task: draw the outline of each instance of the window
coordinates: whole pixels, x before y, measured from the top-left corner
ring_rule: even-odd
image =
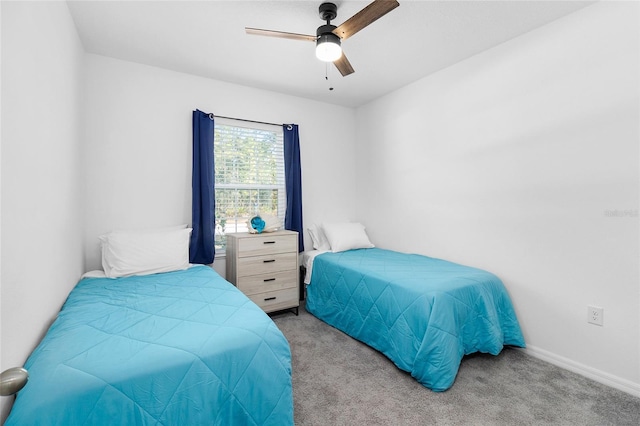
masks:
[[[286,203],[283,144],[283,131],[281,127],[249,123],[226,119],[216,118],[215,123],[214,152],[215,174],[215,217],[216,221],[215,234],[216,252],[224,252],[226,245],[226,233],[247,232],[248,228],[247,221],[258,214],[277,216],[284,223]]]

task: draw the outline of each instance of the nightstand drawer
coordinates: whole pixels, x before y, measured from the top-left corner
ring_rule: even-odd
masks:
[[[297,252],[297,234],[293,235],[271,235],[266,234],[258,236],[254,236],[250,238],[243,238],[238,240],[238,257],[245,257],[281,253]]]
[[[256,275],[261,275],[272,274],[276,272],[292,270],[296,272],[297,268],[298,254],[294,252],[295,253],[287,253],[239,258],[237,262],[237,276],[242,277]]]
[[[297,287],[293,287],[293,288],[269,292],[248,295],[249,298],[266,312],[270,312],[299,306],[298,291]]]
[[[263,274],[238,278],[237,286],[241,291],[247,295],[258,293],[269,292],[298,286],[298,277],[295,270],[288,270],[290,271],[279,272],[271,274]]]

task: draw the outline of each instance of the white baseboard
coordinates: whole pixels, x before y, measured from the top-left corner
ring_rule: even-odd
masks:
[[[587,366],[539,348],[528,345],[526,349],[518,348],[518,349],[534,357],[581,375],[598,382],[611,387],[625,392],[640,398],[640,384],[636,383]]]

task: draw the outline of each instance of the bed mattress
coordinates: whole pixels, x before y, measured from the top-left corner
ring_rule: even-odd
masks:
[[[420,255],[400,253],[376,248],[319,254],[315,257],[310,285],[307,288],[307,310],[322,320],[380,351],[393,361],[399,368],[408,372],[425,386],[435,391],[444,391],[453,385],[463,356],[477,351],[497,355],[505,345],[524,347],[525,342],[509,296],[500,278],[486,271]]]
[[[186,270],[152,275],[112,279],[106,278],[84,278],[73,289],[54,323],[25,364],[30,376],[28,383],[18,395],[6,425],[115,425],[191,425],[202,424],[293,425],[293,408],[290,349],[287,340],[269,317],[237,289],[207,266],[196,266]]]

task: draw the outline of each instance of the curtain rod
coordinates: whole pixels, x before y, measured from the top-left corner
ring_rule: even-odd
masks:
[[[282,124],[271,123],[267,122],[244,119],[232,117],[223,116],[219,115],[215,115],[211,113],[209,115],[212,119],[216,117],[221,118],[234,120],[246,122],[253,123],[268,125],[282,127]]]

